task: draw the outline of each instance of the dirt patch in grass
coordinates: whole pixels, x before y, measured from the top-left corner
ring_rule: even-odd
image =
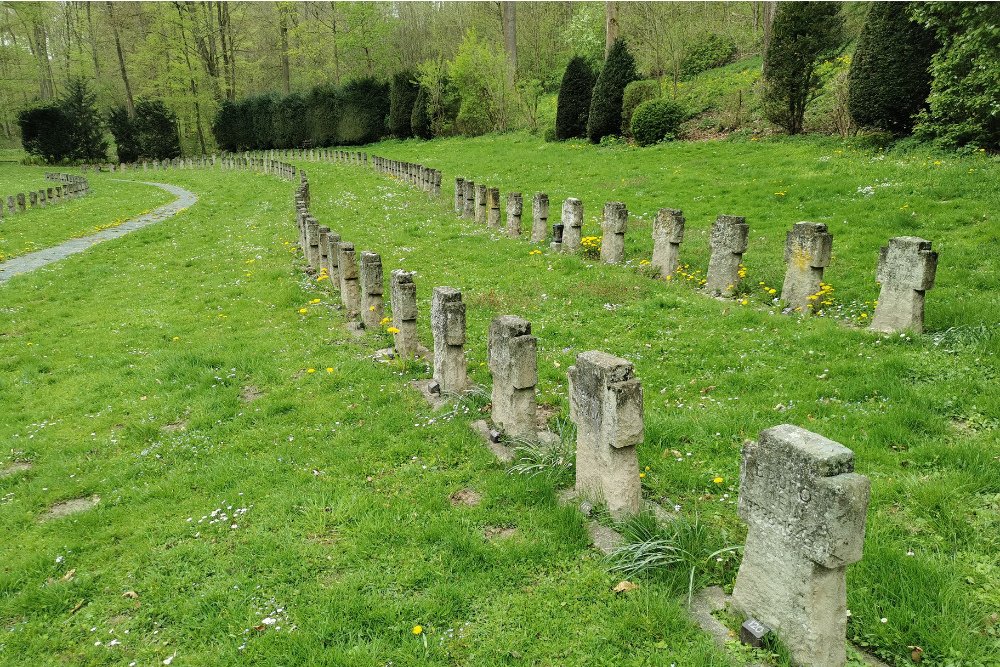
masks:
[[[517,528],[506,526],[487,526],[484,531],[484,537],[488,540],[492,541],[497,540],[504,540],[513,537],[516,533]]]
[[[249,385],[242,388],[240,396],[245,403],[251,403],[264,395],[263,391],[253,385]]]
[[[187,426],[187,420],[183,419],[179,419],[179,420],[165,425],[161,427],[161,430],[167,432],[178,432],[186,430]]]
[[[94,508],[100,501],[100,497],[95,495],[90,497],[77,498],[64,501],[57,503],[51,507],[39,517],[42,521],[46,521],[55,519],[82,512]]]
[[[0,479],[30,470],[33,464],[26,462],[16,462],[8,466],[0,468]]]
[[[464,489],[457,491],[450,496],[450,501],[453,506],[465,505],[466,506],[476,506],[480,504],[482,500],[481,494],[471,489]]]
[[[548,429],[551,419],[560,413],[560,409],[556,406],[542,404],[538,404],[536,411],[536,424],[538,430],[543,431]]]

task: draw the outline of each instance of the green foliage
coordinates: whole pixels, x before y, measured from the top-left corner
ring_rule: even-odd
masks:
[[[134,118],[130,118],[124,105],[113,109],[109,115],[108,126],[115,140],[119,162],[134,162],[141,158],[161,159],[178,157],[181,152],[176,115],[160,100],[140,100],[136,105]]]
[[[411,132],[412,136],[426,140],[432,138],[433,134],[430,115],[428,113],[428,96],[426,88],[422,86],[418,86],[418,92],[413,105],[410,120]]]
[[[306,100],[301,94],[293,93],[275,101],[272,112],[273,124],[273,147],[301,147],[309,137],[309,128],[305,120],[307,116]]]
[[[341,95],[339,89],[331,84],[322,84],[313,88],[306,98],[306,123],[308,130],[308,138],[314,146],[331,146],[337,144],[337,130],[341,113]]]
[[[785,129],[790,135],[802,132],[805,109],[817,92],[821,81],[815,69],[823,57],[842,43],[843,21],[837,3],[808,1],[783,3],[779,5],[773,23],[771,41],[764,58],[764,76],[766,84],[764,95],[765,111],[769,120]]]
[[[415,78],[414,72],[407,70],[395,74],[392,80],[390,91],[390,106],[388,128],[391,135],[400,138],[407,138],[414,135],[412,127],[412,119],[414,107],[419,93],[420,85],[414,82]]]
[[[654,79],[632,81],[625,87],[622,106],[622,134],[631,137],[631,123],[634,112],[639,105],[646,101],[655,99],[660,96],[660,83]]]
[[[587,124],[593,88],[596,76],[588,60],[581,56],[575,56],[569,61],[563,77],[558,96],[555,126],[555,139],[560,140],[586,137]]]
[[[691,47],[685,53],[680,66],[682,76],[688,78],[705,71],[728,64],[736,56],[737,50],[736,43],[731,37],[715,33],[705,33],[697,39]]]
[[[514,91],[509,82],[506,56],[487,41],[479,38],[475,30],[469,30],[450,65],[449,72],[452,83],[460,101],[456,122],[457,129],[465,135],[477,135],[492,131],[505,132],[511,125],[511,111],[514,100]]]
[[[599,68],[603,59],[604,41],[604,27],[601,14],[585,6],[579,11],[574,13],[568,24],[562,32],[562,40],[569,48],[574,57],[582,57],[595,69]]]
[[[937,45],[933,33],[920,24],[911,20],[907,6],[893,2],[875,2],[871,6],[852,60],[848,79],[849,87],[848,109],[853,120],[861,127],[889,131],[899,135],[908,133],[913,127],[913,118],[925,105],[930,89],[931,78],[928,68]]]
[[[28,153],[38,156],[51,163],[65,161],[102,161],[107,159],[108,144],[104,134],[104,123],[96,105],[96,95],[90,91],[85,79],[75,78],[69,81],[65,95],[55,104],[46,104],[27,109],[21,112],[18,119],[24,147]]]
[[[617,39],[611,48],[607,59],[594,87],[588,120],[587,135],[591,142],[598,143],[605,136],[618,134],[621,130],[622,122],[622,105],[625,87],[638,78],[635,61],[623,39]]]
[[[917,130],[918,136],[935,139],[946,147],[969,146],[1000,150],[1000,66],[1000,3],[961,3],[931,2],[915,6],[914,15],[926,28],[934,31],[942,47],[932,58],[930,68],[932,80],[927,110],[919,116]]]
[[[275,133],[275,121],[278,98],[274,93],[268,93],[251,97],[246,100],[244,108],[244,118],[249,128],[248,137],[249,143],[247,148],[258,150],[274,148],[277,144]]]
[[[48,163],[56,163],[68,158],[72,152],[71,138],[66,131],[69,121],[59,104],[44,104],[22,110],[17,117],[24,150],[29,154],[40,157]]]
[[[424,61],[418,68],[418,78],[421,88],[425,90],[427,101],[427,113],[430,120],[431,133],[435,136],[446,136],[453,133],[456,119],[460,104],[460,99],[451,79],[449,62],[439,58],[440,59]]]
[[[676,139],[681,124],[686,118],[685,110],[680,104],[672,100],[664,99],[653,99],[642,103],[636,109],[632,118],[631,125],[632,135],[638,144],[642,146],[650,145],[665,139]]]
[[[213,120],[212,131],[218,146],[225,151],[236,151],[245,145],[246,124],[242,121],[241,104],[233,101],[225,100],[221,104]]]
[[[366,78],[350,82],[343,87],[343,107],[338,128],[338,142],[347,145],[360,145],[374,142],[388,135],[387,120],[389,112],[389,85],[370,78]]]

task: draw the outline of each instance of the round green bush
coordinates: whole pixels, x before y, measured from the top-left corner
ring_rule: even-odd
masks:
[[[725,65],[732,61],[738,51],[735,41],[730,37],[707,32],[701,36],[686,52],[681,62],[681,73],[683,77],[688,78],[708,70]]]
[[[653,79],[632,81],[625,87],[622,106],[622,131],[624,135],[631,136],[630,129],[632,116],[636,108],[643,102],[658,98],[660,94],[660,87],[659,82]]]
[[[668,99],[657,99],[644,102],[637,107],[632,117],[631,126],[632,135],[639,145],[644,146],[654,144],[664,139],[674,139],[677,135],[681,124],[686,116],[684,109],[680,104]]]

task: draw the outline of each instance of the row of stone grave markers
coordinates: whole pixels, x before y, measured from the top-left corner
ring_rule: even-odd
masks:
[[[261,155],[249,154],[241,155],[205,155],[192,157],[157,160],[149,160],[131,163],[107,163],[82,166],[83,171],[126,172],[149,171],[160,171],[170,169],[190,169],[217,168],[224,171],[252,171],[281,178],[287,180],[293,180],[299,171],[294,165]]]
[[[0,197],[0,218],[26,212],[30,208],[45,208],[89,194],[89,183],[87,179],[76,175],[61,173],[45,173],[46,180],[62,183],[52,187],[48,187],[35,191]]]
[[[394,160],[377,156],[371,156],[371,163],[374,170],[378,172],[387,174],[403,182],[413,185],[432,196],[440,196],[442,179],[442,173],[438,170],[432,169],[419,164]]]
[[[923,332],[925,292],[933,287],[937,263],[937,253],[931,250],[931,242],[917,237],[893,237],[880,251],[876,276],[881,288],[871,326],[873,330],[890,333],[905,330]],[[824,269],[831,262],[833,237],[823,223],[799,222],[786,235],[784,258],[787,265],[781,295],[788,312],[808,314],[821,289]],[[710,238],[710,258],[704,289],[713,296],[732,297],[738,290],[743,255],[748,248],[749,228],[743,216],[720,215],[712,226]],[[664,277],[674,274],[681,265],[679,254],[684,235],[685,218],[679,209],[660,208],[654,221],[652,266]],[[455,214],[495,229],[501,229],[499,190],[456,176],[454,206]],[[625,261],[624,240],[628,224],[628,210],[623,202],[606,202],[602,219],[601,262],[618,265]],[[567,198],[562,204],[561,221],[552,225],[550,248],[556,252],[577,253],[582,247],[583,203],[577,198]],[[532,202],[531,242],[544,244],[548,231],[549,199],[546,193],[535,193]],[[522,193],[512,192],[507,195],[507,235],[515,239],[522,234]]]
[[[731,603],[748,617],[746,625],[757,634],[774,630],[787,646],[796,664],[820,667],[842,667],[846,662],[846,566],[861,559],[870,488],[868,478],[854,473],[854,454],[848,448],[802,428],[786,424],[763,430],[758,440],[743,445],[738,513],[750,528]],[[568,371],[570,416],[576,427],[576,497],[606,504],[613,518],[622,519],[640,511],[643,505],[637,450],[644,439],[643,387],[630,361],[595,350],[581,353]],[[299,239],[309,274],[328,279],[339,292],[345,315],[352,327],[377,328],[383,320],[383,276],[380,255],[368,251],[360,252],[360,272],[354,245],[311,216],[309,183],[303,172],[294,198]],[[503,314],[491,320],[488,332],[488,365],[492,376],[491,421],[506,436],[523,440],[537,440],[537,340],[527,319]],[[433,287],[430,312],[433,341],[433,387],[444,396],[460,394],[471,387],[466,360],[466,309],[460,290],[450,287]],[[389,281],[395,357],[411,360],[422,351],[417,336],[418,309],[413,271],[394,270]],[[415,184],[432,182],[408,166],[377,167]]]

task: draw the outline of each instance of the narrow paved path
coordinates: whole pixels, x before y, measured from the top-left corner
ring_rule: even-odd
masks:
[[[174,185],[150,182],[140,182],[163,189],[177,196],[175,200],[148,213],[129,220],[117,226],[83,237],[71,239],[58,245],[14,258],[0,264],[0,284],[16,275],[28,272],[86,250],[92,246],[103,241],[116,238],[173,216],[181,210],[189,207],[197,201],[197,197],[194,193]]]

